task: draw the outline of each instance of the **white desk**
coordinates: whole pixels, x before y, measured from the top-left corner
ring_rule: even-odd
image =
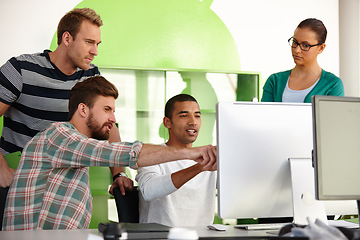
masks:
[[[54,230],[32,231],[0,231],[0,239],[3,240],[87,240],[90,233],[102,237],[102,234],[95,229],[88,229],[86,230]],[[200,237],[242,237],[267,236],[276,236],[276,235],[268,233],[268,231],[248,231],[239,229],[235,229],[233,226],[229,226],[229,228],[225,231],[218,231],[210,230],[205,227],[188,228],[191,229],[195,229]]]

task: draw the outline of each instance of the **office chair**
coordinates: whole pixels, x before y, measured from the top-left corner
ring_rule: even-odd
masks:
[[[137,186],[134,186],[132,191],[126,191],[126,194],[123,196],[120,191],[119,187],[114,187],[113,192],[115,199],[118,214],[119,222],[132,223],[139,223],[139,201],[138,190]]]

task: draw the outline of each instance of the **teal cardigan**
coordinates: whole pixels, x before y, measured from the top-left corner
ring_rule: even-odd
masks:
[[[321,76],[318,82],[312,90],[307,95],[304,100],[305,103],[311,103],[311,96],[316,95],[327,95],[340,96],[344,96],[344,88],[342,80],[338,77],[331,73],[324,70],[322,70]],[[263,93],[261,101],[264,102],[282,102],[282,96],[291,72],[291,70],[286,71],[273,74],[269,77],[264,85],[263,89]]]

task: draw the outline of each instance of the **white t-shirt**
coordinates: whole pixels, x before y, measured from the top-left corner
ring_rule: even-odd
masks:
[[[206,226],[213,223],[215,210],[216,178],[216,171],[209,171],[201,172],[178,189],[176,189],[171,180],[171,174],[178,171],[196,164],[194,160],[180,160],[147,167],[142,167],[138,169],[138,173],[136,179],[139,185],[139,211],[140,223],[158,223],[172,227]]]

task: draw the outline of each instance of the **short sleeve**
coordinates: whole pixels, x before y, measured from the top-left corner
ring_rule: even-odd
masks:
[[[10,60],[6,62],[3,66],[0,67],[0,101],[6,104],[10,105],[15,101],[16,101],[20,94],[22,89],[22,80],[21,71],[19,63],[16,59],[17,58],[11,58]]]

